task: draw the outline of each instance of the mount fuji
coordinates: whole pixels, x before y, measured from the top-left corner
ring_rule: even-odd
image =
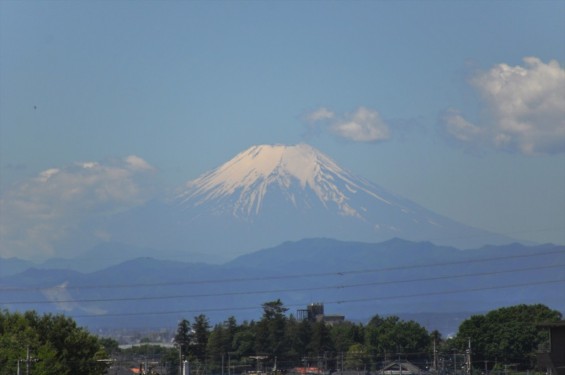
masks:
[[[121,228],[114,238],[120,241],[181,253],[192,252],[206,255],[202,260],[224,261],[239,255],[288,241],[294,241],[306,238],[332,238],[342,240],[377,242],[395,238],[417,241],[425,241],[462,248],[471,248],[489,244],[510,243],[511,239],[462,224],[426,209],[342,168],[328,156],[307,144],[289,145],[256,145],[240,153],[224,164],[187,183],[179,194],[165,204],[154,202],[123,217],[115,226]]]

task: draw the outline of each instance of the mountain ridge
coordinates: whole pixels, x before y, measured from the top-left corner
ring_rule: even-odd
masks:
[[[146,326],[161,327],[165,319],[173,324],[179,319],[204,313],[214,322],[224,321],[229,315],[236,314],[238,320],[255,319],[260,316],[262,302],[280,298],[292,311],[314,301],[325,302],[328,312],[342,314],[354,321],[361,321],[375,314],[436,313],[478,312],[519,303],[543,303],[565,312],[563,288],[555,287],[564,281],[561,265],[565,262],[565,246],[550,245],[534,246],[511,245],[492,246],[487,250],[462,250],[430,243],[395,239],[379,243],[368,243],[317,238],[286,242],[272,248],[257,251],[221,265],[175,262],[144,257],[130,260],[96,272],[84,273],[71,271],[30,269],[17,275],[0,278],[4,298],[2,307],[12,310],[34,308],[40,312],[63,313],[77,318],[81,323],[93,328],[112,325],[119,327]],[[27,300],[35,303],[19,304],[14,302]]]

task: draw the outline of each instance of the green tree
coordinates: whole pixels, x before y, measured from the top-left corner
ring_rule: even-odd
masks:
[[[470,339],[473,352],[473,358],[477,361],[495,361],[518,364],[520,368],[532,368],[534,361],[536,348],[547,339],[544,332],[540,332],[535,325],[539,323],[556,321],[562,319],[562,314],[541,304],[529,305],[522,304],[490,311],[485,315],[475,315],[464,321],[460,326],[453,342],[456,348],[461,351],[466,349]]]
[[[312,327],[312,333],[310,342],[308,348],[310,354],[320,356],[334,351],[333,341],[331,337],[329,327],[323,322],[315,322]]]
[[[99,339],[100,344],[101,344],[105,351],[107,353],[111,356],[112,355],[120,352],[119,343],[114,339],[105,337]]]
[[[367,364],[368,360],[368,354],[366,350],[365,346],[359,343],[353,343],[347,351],[345,357],[345,361],[344,366],[346,369],[359,371],[364,369]]]
[[[295,366],[299,366],[307,351],[307,347],[309,344],[311,339],[312,331],[311,323],[307,320],[298,321],[292,316],[287,322],[285,335],[287,338],[287,359]]]
[[[230,352],[234,350],[233,346],[233,342],[235,334],[238,332],[238,327],[236,318],[234,316],[230,316],[224,323],[224,324],[226,331],[226,351]]]
[[[286,351],[287,345],[285,334],[285,330],[287,319],[284,313],[288,310],[284,306],[280,299],[273,301],[267,302],[262,305],[263,309],[263,314],[262,318],[258,323],[256,327],[256,343],[255,348],[257,353],[261,353],[269,355],[276,358]]]
[[[213,373],[215,372],[220,373],[222,364],[227,358],[227,353],[230,352],[231,347],[231,343],[229,340],[228,331],[223,323],[215,325],[210,333],[207,344],[207,352],[209,360],[208,367]]]
[[[59,315],[46,314],[40,317],[34,310],[23,313],[10,313],[4,310],[0,315],[0,375],[16,373],[18,360],[26,359],[28,351],[33,359],[33,374],[63,374],[90,375],[103,374],[107,367],[106,363],[97,361],[108,357],[99,339],[80,327],[70,318]]]
[[[191,331],[191,326],[189,320],[183,319],[178,323],[177,330],[174,340],[175,344],[180,348],[182,355],[187,357],[189,355],[191,342],[192,342],[193,335]]]
[[[388,360],[395,356],[400,356],[404,358],[414,360],[428,356],[431,342],[430,336],[426,329],[413,321],[402,321],[398,316],[390,316],[385,318],[375,315],[371,320],[367,326],[365,332],[366,346],[374,358]]]
[[[336,352],[340,353],[344,353],[348,351],[350,347],[354,344],[364,344],[364,327],[360,324],[356,324],[349,322],[343,322],[343,323],[335,325],[330,328],[330,334],[335,347]]]
[[[242,358],[251,356],[251,355],[255,354],[256,332],[255,328],[256,324],[253,322],[249,323],[245,321],[238,329],[233,338],[232,343],[232,347],[234,352],[234,357]]]
[[[194,318],[194,321],[192,325],[193,334],[192,349],[192,353],[195,358],[200,362],[204,363],[206,358],[206,351],[208,343],[208,339],[210,334],[210,326],[208,318],[205,315],[201,314]]]

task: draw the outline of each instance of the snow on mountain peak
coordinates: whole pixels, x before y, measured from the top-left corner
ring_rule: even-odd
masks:
[[[237,155],[232,159],[219,167],[187,183],[187,190],[179,196],[183,203],[191,202],[196,206],[212,200],[233,197],[232,211],[236,216],[255,214],[259,213],[263,201],[269,188],[274,185],[280,187],[289,202],[297,205],[295,193],[288,189],[297,182],[302,190],[311,189],[324,205],[330,202],[336,203],[342,214],[357,216],[358,212],[347,204],[347,194],[361,187],[356,184],[353,177],[320,151],[306,144],[299,144],[294,146],[276,145],[259,145],[253,146]],[[346,182],[346,192],[334,185],[338,179]]]

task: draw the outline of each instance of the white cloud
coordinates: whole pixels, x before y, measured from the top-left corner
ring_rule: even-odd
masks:
[[[56,168],[51,168],[53,169],[44,170],[46,171],[41,172],[38,178],[39,180],[44,181],[44,182],[48,180],[53,176],[60,172],[60,170]]]
[[[442,119],[446,130],[449,135],[460,141],[465,142],[470,142],[475,141],[482,136],[482,129],[464,119],[460,113],[455,109],[449,109],[443,114]]]
[[[381,118],[378,111],[364,107],[359,107],[355,112],[341,116],[336,115],[334,112],[324,107],[322,107],[306,115],[304,119],[308,120],[310,133],[313,133],[312,125],[319,123],[324,123],[327,130],[333,134],[346,139],[357,142],[374,142],[390,139],[390,131],[388,126]]]
[[[387,125],[380,117],[379,112],[363,107],[359,107],[354,113],[349,115],[344,119],[333,124],[331,127],[332,132],[333,132],[341,137],[358,142],[372,142],[389,139],[389,129]]]
[[[322,107],[306,115],[306,120],[310,122],[314,122],[332,119],[335,115],[334,112],[324,107]]]
[[[535,57],[526,57],[523,66],[510,66],[506,64],[499,64],[487,71],[476,74],[469,82],[477,91],[485,105],[486,117],[481,125],[473,125],[462,117],[458,120],[453,116],[445,118],[443,123],[449,133],[462,141],[486,143],[496,148],[511,151],[517,151],[527,155],[565,153],[565,70],[554,60],[546,63]],[[469,131],[475,135],[466,139],[461,138],[462,134],[469,135]]]
[[[148,197],[148,193],[141,181],[144,174],[154,168],[138,156],[130,156],[125,159],[103,164],[94,162],[77,163],[64,168],[53,168],[42,172],[35,177],[9,190],[0,197],[0,256],[17,256],[23,258],[57,256],[57,244],[81,230],[79,224],[85,221],[115,213],[143,203]],[[89,228],[90,235],[95,237],[100,231],[96,228]]]
[[[134,155],[129,155],[125,160],[129,167],[134,170],[144,171],[150,171],[155,169],[143,159],[139,157]]]

